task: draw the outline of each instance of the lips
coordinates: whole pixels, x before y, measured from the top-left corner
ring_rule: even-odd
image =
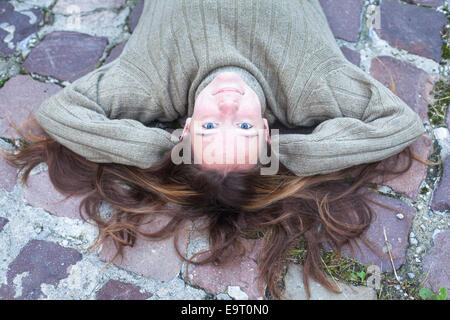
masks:
[[[214,95],[224,92],[234,92],[238,93],[242,95],[243,93],[239,90],[235,88],[231,87],[227,87],[223,88],[216,92]]]

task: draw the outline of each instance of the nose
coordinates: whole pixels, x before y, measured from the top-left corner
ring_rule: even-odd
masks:
[[[237,111],[238,107],[238,101],[237,101],[233,99],[228,99],[219,102],[219,110],[224,114],[231,114]]]

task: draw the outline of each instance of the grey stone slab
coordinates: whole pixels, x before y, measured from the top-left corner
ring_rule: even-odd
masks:
[[[310,295],[310,300],[376,300],[376,293],[374,289],[366,286],[351,286],[341,281],[336,281],[338,286],[342,292],[338,294],[330,291],[314,280],[310,279],[309,282],[311,297]],[[285,284],[285,288],[284,296],[291,300],[307,300],[306,290],[303,281],[303,267],[297,264],[289,265],[287,273],[284,279]],[[327,278],[333,282],[332,278]]]
[[[53,12],[61,14],[70,14],[76,12],[80,13],[84,13],[92,11],[99,9],[117,9],[125,4],[126,0],[79,0],[75,1],[71,0],[58,0],[56,4],[53,8]]]

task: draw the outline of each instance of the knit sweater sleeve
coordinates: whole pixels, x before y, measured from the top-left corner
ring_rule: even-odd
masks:
[[[134,166],[141,168],[147,168],[175,145],[172,141],[170,133],[162,129],[145,126],[151,121],[164,115],[163,109],[159,107],[152,97],[151,93],[133,76],[122,68],[120,58],[99,68],[78,79],[43,102],[35,114],[36,119],[45,132],[52,138],[74,152],[93,162],[102,163],[116,163]]]
[[[301,125],[307,119],[319,122],[311,134],[289,134],[277,135],[274,141],[279,144],[279,159],[285,166],[299,176],[306,176],[329,173],[360,164],[373,162],[385,159],[400,152],[426,132],[423,124],[417,113],[385,86],[361,69],[344,60],[337,68],[323,75],[316,85],[310,89],[303,105],[297,105],[289,110],[293,125]]]

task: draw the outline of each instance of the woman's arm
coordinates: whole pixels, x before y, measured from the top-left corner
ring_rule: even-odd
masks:
[[[131,75],[122,68],[120,58],[95,70],[77,80],[43,102],[35,115],[36,119],[42,128],[55,140],[80,155],[91,161],[101,163],[117,163],[134,166],[141,168],[147,168],[175,145],[171,140],[171,134],[162,129],[146,127],[149,122],[160,117],[164,117],[164,110],[159,107],[141,81],[137,80],[135,75]]]
[[[420,117],[409,106],[382,84],[365,72],[347,61],[343,61],[339,68],[323,76],[319,84],[309,92],[309,97],[305,98],[304,103],[289,110],[294,125],[301,125],[301,121],[309,117],[319,119],[321,115],[335,115],[331,119],[327,119],[322,122],[309,134],[287,134],[276,136],[274,142],[279,144],[279,157],[281,162],[298,176],[306,176],[329,173],[360,164],[374,162],[387,158],[400,152],[423,134],[425,130]]]

